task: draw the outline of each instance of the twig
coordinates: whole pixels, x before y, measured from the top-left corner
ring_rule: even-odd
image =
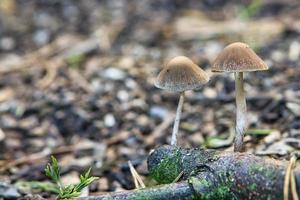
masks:
[[[48,87],[55,79],[57,74],[57,71],[58,67],[64,64],[61,59],[54,59],[49,62],[43,61],[44,66],[45,64],[46,70],[46,75],[40,80],[38,82],[39,87],[44,88]]]
[[[72,152],[81,148],[76,145],[72,145],[68,146],[65,146],[54,149],[46,148],[43,151],[26,156],[19,158],[15,160],[9,161],[3,163],[3,166],[0,166],[0,172],[3,172],[13,167],[20,165],[37,161],[43,159],[48,156],[53,155],[63,154]],[[83,149],[85,148],[84,146]]]
[[[38,153],[32,154],[28,156],[22,157],[7,163],[2,167],[0,168],[0,172],[3,172],[11,168],[12,167],[26,163],[32,162],[38,160],[39,160],[51,154],[51,150],[49,148],[45,148],[43,151]]]
[[[118,132],[120,133],[116,134],[105,141],[105,143],[109,146],[113,145],[120,142],[124,140],[130,136],[130,132],[126,131],[121,131],[123,132]]]
[[[174,119],[174,114],[171,114],[167,115],[164,119],[161,124],[158,125],[154,130],[145,140],[145,144],[148,145],[152,145],[156,139],[162,135],[165,131],[165,129],[167,129],[172,123]]]
[[[4,131],[0,128],[0,142],[4,140],[6,136],[5,135]]]
[[[184,171],[180,172],[180,173],[175,179],[172,183],[174,183],[178,182],[181,177],[183,176]]]

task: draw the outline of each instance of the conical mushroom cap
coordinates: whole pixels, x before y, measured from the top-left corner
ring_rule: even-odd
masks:
[[[208,77],[207,73],[194,63],[188,58],[184,56],[177,56],[168,62],[167,64],[159,74],[156,80],[155,85],[156,87],[167,90],[175,92],[180,92],[194,89],[198,88],[209,81],[209,77]]]
[[[247,44],[239,42],[236,42],[226,46],[216,59],[213,64],[212,69],[213,72],[244,72],[255,71],[268,70],[268,67],[264,62]]]

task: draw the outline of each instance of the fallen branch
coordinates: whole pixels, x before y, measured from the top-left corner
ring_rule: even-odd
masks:
[[[173,123],[175,116],[175,115],[173,112],[172,114],[168,114],[164,119],[154,130],[147,138],[146,136],[145,143],[147,145],[151,145],[155,144],[155,140],[161,136],[162,136],[166,129]]]
[[[157,182],[165,185],[142,189],[108,194],[95,197],[83,198],[82,199],[98,200],[105,199],[117,199],[121,200],[130,199],[157,199],[161,200],[168,199],[263,199],[283,199],[283,193],[285,173],[288,163],[285,161],[280,161],[268,158],[267,159],[250,154],[242,153],[222,152],[210,150],[198,149],[186,149],[170,146],[161,146],[151,153],[148,159],[148,166],[150,174]],[[296,190],[300,192],[300,168],[299,165],[294,168],[294,173],[296,185]],[[171,183],[181,172],[182,176],[179,183]],[[289,195],[291,199],[291,192]]]
[[[79,198],[79,200],[133,200],[144,200],[148,199],[159,200],[182,199],[192,199],[193,194],[193,190],[192,188],[186,180],[182,182],[164,185],[159,186],[155,187],[140,189],[135,190],[118,192],[104,195],[96,196],[98,197],[93,197]]]
[[[30,163],[36,162],[42,160],[46,160],[51,155],[55,155],[71,153],[78,150],[86,149],[86,147],[85,146],[69,145],[67,146],[62,146],[54,149],[46,148],[43,151],[35,153],[18,158],[14,160],[4,160],[3,164],[1,161],[0,166],[0,172],[4,172],[14,167],[25,164]]]

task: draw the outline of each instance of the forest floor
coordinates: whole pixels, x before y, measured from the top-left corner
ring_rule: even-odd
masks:
[[[209,148],[217,148],[221,150],[233,150],[226,138],[230,138],[235,119],[234,82],[233,75],[226,73],[220,74],[210,73],[211,64],[218,54],[228,43],[239,41],[248,43],[269,66],[269,71],[246,73],[245,86],[247,96],[249,127],[245,138],[247,151],[262,156],[271,156],[278,159],[289,159],[290,153],[300,149],[300,3],[296,0],[278,1],[274,0],[262,1],[247,1],[238,5],[230,1],[182,1],[164,0],[142,1],[138,0],[130,1],[107,0],[103,1],[60,1],[50,0],[36,1],[6,0],[0,2],[0,184],[6,183],[19,187],[22,194],[39,194],[46,198],[54,197],[48,192],[42,192],[38,189],[29,189],[25,187],[29,180],[42,182],[48,180],[43,171],[51,155],[57,157],[62,170],[62,181],[70,183],[77,182],[79,173],[92,166],[92,174],[101,178],[91,185],[89,189],[91,195],[134,188],[127,161],[131,161],[148,186],[154,183],[147,178],[146,158],[150,150],[157,146],[170,142],[173,121],[179,95],[155,88],[153,84],[156,76],[166,61],[177,55],[184,55],[189,57],[210,74],[211,80],[207,85],[196,91],[189,91],[184,105],[179,142],[183,147],[197,147],[203,145]]]

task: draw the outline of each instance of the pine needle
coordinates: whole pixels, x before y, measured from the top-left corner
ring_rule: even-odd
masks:
[[[142,179],[138,173],[135,169],[131,162],[132,161],[128,161],[128,163],[130,170],[131,174],[133,178],[136,189],[145,188],[146,188],[146,187]]]
[[[299,200],[299,198],[297,192],[295,178],[293,169],[294,169],[296,163],[297,157],[296,155],[293,155],[290,160],[287,168],[284,183],[284,200],[288,200],[289,198],[289,188],[291,184],[292,198],[295,200]]]

